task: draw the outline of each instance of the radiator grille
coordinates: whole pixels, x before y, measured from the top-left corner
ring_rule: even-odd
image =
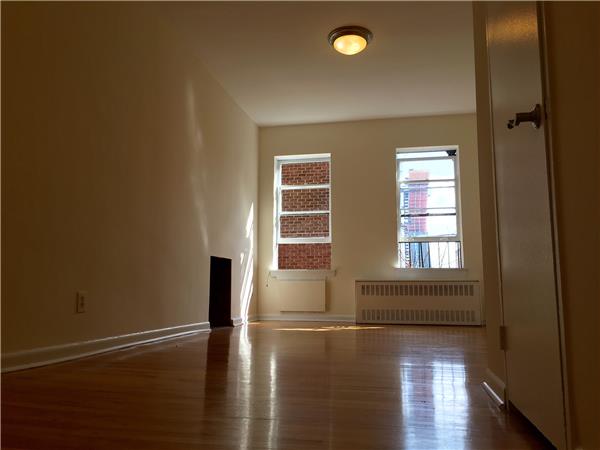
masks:
[[[365,323],[441,324],[451,324],[478,325],[482,324],[480,298],[478,281],[435,281],[429,282],[407,281],[356,281],[356,315],[357,321]]]
[[[474,296],[474,288],[473,284],[456,283],[452,284],[384,284],[377,283],[375,284],[361,284],[361,295],[366,296],[425,296],[429,297],[434,296]]]
[[[476,312],[472,310],[440,310],[418,309],[362,309],[361,320],[366,321],[410,323],[465,323],[476,324]]]

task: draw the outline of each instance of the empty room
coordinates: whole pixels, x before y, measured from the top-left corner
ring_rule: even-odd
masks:
[[[16,2],[1,2],[1,250],[1,448],[13,449],[523,449],[600,450],[600,268],[596,257],[600,248],[600,2]]]

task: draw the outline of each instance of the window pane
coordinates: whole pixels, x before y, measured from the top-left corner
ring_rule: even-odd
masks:
[[[457,230],[456,215],[448,216],[409,217],[400,217],[400,238],[411,238],[457,236]]]
[[[278,268],[282,270],[287,269],[297,270],[298,269],[330,269],[331,265],[331,244],[327,243],[313,243],[309,244],[280,244],[278,247]]]
[[[435,180],[438,179],[455,179],[454,166],[454,160],[450,158],[446,159],[434,160],[399,161],[398,177],[399,181]]]
[[[456,240],[451,242],[399,242],[399,257],[400,267],[405,268],[463,268],[461,243]]]
[[[281,163],[281,185],[312,185],[329,184],[329,161],[320,161],[318,162],[299,162]]]
[[[286,212],[307,211],[329,211],[329,189],[295,189],[289,190],[282,190],[282,211]]]
[[[425,182],[421,183],[400,184],[400,210],[409,209],[440,208],[456,208],[456,199],[454,182]]]
[[[286,238],[311,237],[325,237],[329,236],[329,214],[310,214],[308,215],[286,215],[280,217],[280,238]]]

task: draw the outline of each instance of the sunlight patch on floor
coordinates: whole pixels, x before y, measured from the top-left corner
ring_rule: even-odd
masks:
[[[296,328],[298,327],[290,328],[275,328],[274,331],[302,331],[325,332],[333,331],[356,330],[363,330],[382,329],[385,327],[375,326],[365,326],[353,325],[351,326],[328,326],[309,328]]]

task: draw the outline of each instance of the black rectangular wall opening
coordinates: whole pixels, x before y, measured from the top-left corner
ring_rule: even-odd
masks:
[[[211,256],[210,265],[210,279],[209,302],[209,320],[211,328],[215,327],[232,326],[231,313],[231,263],[232,259]]]

